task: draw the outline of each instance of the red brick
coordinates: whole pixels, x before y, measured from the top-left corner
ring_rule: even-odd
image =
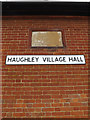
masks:
[[[45,104],[33,104],[33,107],[45,107]]]
[[[51,107],[60,107],[64,105],[61,103],[55,103],[51,105],[53,106]]]
[[[82,97],[84,98],[88,96],[85,94],[81,94],[81,98]]]
[[[73,102],[78,102],[80,100],[76,98],[77,99],[72,99]]]
[[[42,103],[52,103],[54,101],[51,99],[42,99]]]
[[[84,113],[81,111],[73,111],[75,112],[70,112],[70,115],[82,116]]]
[[[25,105],[27,104],[15,104],[14,107],[22,107],[22,108],[27,106]]]
[[[34,108],[34,112],[41,112],[42,111],[41,108]]]
[[[79,103],[70,103],[71,106],[81,106],[82,104],[78,102]]]
[[[50,117],[53,115],[49,112],[45,114],[45,116]]]
[[[28,103],[26,104],[31,103],[35,103],[35,100],[34,99],[30,99],[28,100],[27,98],[25,101],[24,99],[24,103]]]
[[[89,48],[88,43],[88,20],[87,16],[65,16],[61,16],[57,17],[53,16],[48,19],[44,18],[38,16],[38,19],[30,16],[4,16],[2,22],[2,78],[2,95],[3,93],[2,100],[3,98],[2,105],[2,114],[3,118],[39,118],[72,118],[87,118],[88,116],[88,81],[88,77],[90,77],[90,75],[88,75],[88,62],[89,64],[88,51]],[[6,55],[52,55],[83,55],[85,56],[86,64],[84,65],[5,65]],[[45,30],[46,28],[51,29],[63,29],[63,33],[65,41],[66,46],[64,50],[64,48],[50,48],[52,49],[44,48],[34,48],[34,49],[29,46],[30,38],[29,34],[29,30],[34,28],[37,29],[41,29]],[[0,85],[1,87],[1,82]]]
[[[50,111],[48,112],[52,111],[55,111],[55,109],[53,108],[43,108],[42,111],[46,112]]]
[[[52,116],[59,116],[59,117],[64,115],[64,112],[54,112],[53,111]]]
[[[55,108],[55,111],[60,111],[60,108]]]
[[[13,113],[13,117],[17,117],[17,118],[22,116],[23,118],[25,115],[25,113]]]
[[[18,107],[16,108],[14,113],[17,112],[23,112],[23,109]]]
[[[17,100],[17,103],[23,103],[23,100]]]

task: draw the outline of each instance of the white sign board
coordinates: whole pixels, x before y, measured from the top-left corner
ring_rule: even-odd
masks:
[[[52,64],[50,65],[57,64],[85,64],[85,60],[84,55],[7,55],[6,60],[6,65],[29,65],[34,64],[32,65],[37,64]]]

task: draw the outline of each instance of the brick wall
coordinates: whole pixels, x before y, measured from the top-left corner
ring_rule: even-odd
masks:
[[[23,17],[25,16],[20,17],[16,16],[17,17],[5,17],[4,15],[2,23],[3,29],[2,28],[3,36],[2,34],[3,40],[2,39],[3,44],[2,49],[3,57],[2,78],[3,104],[3,108],[2,112],[3,118],[88,118],[88,18],[86,17],[82,17],[78,16],[74,17],[73,16],[59,17],[29,17],[31,16]],[[6,55],[71,55],[85,55],[86,63],[85,65],[5,65]],[[64,37],[66,45],[66,47],[64,48],[56,48],[52,49],[46,48],[30,48],[29,44],[30,40],[29,29],[32,29],[30,28],[36,29],[34,28],[41,29],[63,29],[64,31]]]

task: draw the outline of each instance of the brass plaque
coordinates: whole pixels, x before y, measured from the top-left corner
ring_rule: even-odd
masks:
[[[37,31],[39,32],[35,31],[33,32],[32,33],[32,47],[63,47],[62,38],[62,32],[58,31]]]

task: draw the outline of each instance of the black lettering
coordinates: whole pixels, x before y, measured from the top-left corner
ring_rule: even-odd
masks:
[[[80,61],[83,62],[82,58],[80,56]]]
[[[14,57],[12,61],[13,62],[15,62],[16,61]]]
[[[23,62],[24,61],[25,62],[26,61],[31,62],[30,59],[31,58],[24,58]]]
[[[15,61],[18,62],[19,62],[18,58],[17,57]]]
[[[56,56],[55,61],[55,62],[59,60],[58,59]]]
[[[76,57],[74,57],[74,61],[77,61],[78,60],[78,56],[76,60]]]
[[[12,62],[12,58],[9,58],[8,56],[8,61],[7,62],[9,62],[9,61]]]
[[[20,59],[19,57],[19,61],[23,62],[24,60],[22,56]]]
[[[42,56],[44,62],[45,62],[47,58],[43,58]]]
[[[63,57],[63,62],[66,62],[65,57]]]
[[[30,58],[29,57],[26,59],[28,63],[29,61],[30,63]]]
[[[53,62],[49,59],[51,58],[47,58],[48,63],[49,62]]]
[[[34,60],[34,57],[32,57],[32,62],[36,62]]]
[[[39,58],[39,57],[37,57],[36,60],[37,63]]]
[[[51,59],[52,62],[54,62],[53,57]]]
[[[69,61],[73,61],[73,57],[70,58],[69,56]]]

